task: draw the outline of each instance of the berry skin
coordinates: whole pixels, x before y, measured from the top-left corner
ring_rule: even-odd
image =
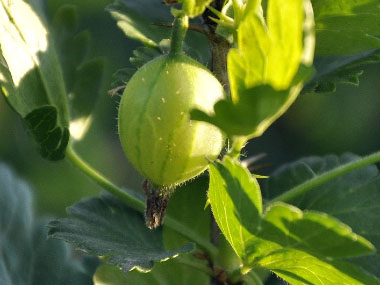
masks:
[[[196,61],[183,54],[165,55],[148,62],[137,71],[128,83],[122,97],[119,109],[118,121],[119,133],[122,146],[127,157],[135,168],[152,183],[159,186],[173,186],[197,176],[207,168],[208,160],[213,160],[217,158],[224,144],[224,136],[218,128],[204,122],[190,121],[189,116],[190,109],[197,108],[209,113],[213,113],[213,107],[216,102],[224,98],[224,89],[212,73]]]

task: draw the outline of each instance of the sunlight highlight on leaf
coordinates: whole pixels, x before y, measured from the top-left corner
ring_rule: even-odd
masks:
[[[45,28],[38,17],[27,3],[23,1],[7,1],[1,0],[0,13],[0,49],[7,61],[8,66],[12,74],[13,81],[16,87],[19,85],[22,79],[30,70],[39,65],[39,60],[37,56],[38,52],[45,52],[48,46],[47,33]]]
[[[237,32],[238,46],[231,49],[228,55],[227,66],[231,92],[231,100],[225,100],[217,102],[214,107],[215,115],[210,115],[198,110],[192,110],[191,119],[205,121],[215,125],[221,129],[231,138],[242,136],[249,138],[261,136],[269,126],[285,112],[296,99],[304,84],[310,78],[314,71],[312,64],[314,53],[314,28],[313,11],[309,0],[293,0],[289,1],[269,0],[267,12],[267,24],[264,20],[263,15],[254,10],[249,10],[241,22]]]
[[[207,5],[211,3],[213,1],[211,0],[180,0],[179,2],[183,3],[183,9],[187,15],[191,18],[195,17],[201,14],[205,11]]]
[[[210,183],[209,198],[214,216],[222,232],[232,247],[241,259],[246,271],[257,266],[263,267],[271,270],[292,284],[339,284],[340,279],[345,284],[380,284],[380,281],[369,273],[344,260],[350,257],[367,256],[375,253],[375,247],[366,239],[354,233],[351,228],[338,220],[324,213],[313,211],[303,211],[291,205],[279,202],[268,205],[264,211],[262,210],[260,190],[252,175],[237,161],[225,156],[223,163],[219,161],[210,165]]]
[[[244,88],[251,88],[258,85],[269,84],[275,88],[281,90],[289,88],[290,84],[298,69],[303,55],[303,41],[304,1],[300,0],[285,1],[272,0],[268,2],[267,24],[259,13],[252,11],[245,16],[238,29],[238,47],[231,50],[228,56],[228,67],[232,96],[234,102],[238,101],[239,95],[238,90]]]
[[[243,167],[236,161],[226,156],[223,162],[219,161],[210,165],[210,180],[209,199],[214,216],[221,230],[237,254],[244,259],[247,250],[246,245],[249,240],[258,229],[261,217],[262,209],[262,205],[260,189],[259,185],[255,178],[251,176],[247,169]]]
[[[312,0],[315,15],[317,43],[315,52],[319,55],[347,55],[380,48],[380,4],[379,0],[341,0],[337,1],[323,0]]]
[[[81,140],[91,124],[92,120],[92,115],[88,116],[82,117],[75,119],[77,120],[71,120],[69,130],[72,137],[77,140]]]
[[[28,129],[29,133],[35,140],[42,156],[50,160],[59,160],[64,158],[65,149],[69,139],[68,127],[69,123],[69,115],[65,84],[61,67],[55,48],[52,37],[45,26],[42,1],[27,2],[19,0],[10,1],[0,0],[0,55],[1,93],[5,95],[6,100],[13,109],[20,115]]]

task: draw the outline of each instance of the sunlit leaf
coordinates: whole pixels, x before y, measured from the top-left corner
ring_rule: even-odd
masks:
[[[180,3],[182,3],[182,8],[188,16],[192,18],[202,14],[205,10],[207,5],[211,3],[213,1],[211,0],[179,0]]]
[[[308,80],[314,70],[310,67],[313,57],[314,43],[312,7],[309,1],[297,0],[287,1],[271,0],[268,5],[267,16],[267,22],[265,22],[261,14],[254,9],[246,15],[240,23],[237,33],[238,39],[236,48],[231,49],[228,55],[228,71],[232,101],[225,100],[217,103],[214,108],[215,114],[209,115],[197,110],[191,114],[192,119],[206,121],[216,125],[230,136],[246,136],[250,138],[260,136],[277,118],[283,114],[296,98],[302,87],[304,82]]]
[[[336,284],[359,285],[376,285],[380,284],[380,281],[373,276],[347,262],[322,259],[313,256],[304,252],[296,250],[289,250],[285,248],[265,257],[260,261],[260,265],[271,270],[283,279],[290,284],[298,285],[311,284]]]
[[[226,156],[224,162],[217,162],[210,165],[210,175],[209,200],[212,208],[213,214],[223,234],[240,257],[244,258],[247,250],[247,241],[252,238],[252,234],[257,232],[261,217],[262,210],[261,195],[259,186],[255,178],[251,176],[247,169],[240,166],[238,162],[233,160]]]
[[[315,17],[316,29],[316,55],[344,55],[362,52],[368,50],[380,48],[380,4],[378,0],[342,0],[338,1],[322,0],[312,0]]]
[[[245,271],[258,266],[272,270],[287,281],[296,284],[315,284],[315,280],[329,280],[333,283],[343,279],[346,284],[380,284],[377,279],[359,268],[342,260],[344,258],[373,254],[375,250],[374,246],[364,238],[352,232],[351,228],[332,217],[324,213],[309,211],[303,211],[293,206],[282,203],[270,204],[262,214],[261,195],[259,186],[247,169],[226,156],[224,162],[216,162],[210,166],[210,182],[209,199],[215,219],[224,235],[243,262]]]
[[[317,212],[303,212],[299,209],[293,206],[281,203],[277,203],[269,206],[261,222],[260,230],[256,235],[259,239],[252,239],[249,243],[249,251],[250,258],[255,257],[259,260],[263,256],[265,256],[282,248],[301,250],[310,254],[328,259],[333,259],[366,255],[374,253],[375,249],[372,244],[363,238],[353,233],[350,227],[331,217],[326,214]]]
[[[21,0],[0,1],[0,83],[1,91],[12,108],[23,118],[27,120],[27,126],[33,126],[29,130],[34,137],[44,138],[50,142],[41,144],[42,139],[38,140],[40,152],[46,158],[53,160],[63,159],[68,139],[68,132],[69,118],[65,87],[61,70],[53,43],[42,17],[42,2],[33,0],[33,6]],[[35,127],[44,121],[46,117],[51,115],[52,109],[55,114],[55,124],[49,128],[38,127],[39,134],[34,133]],[[33,117],[33,123],[30,125],[30,117]],[[44,113],[45,109],[49,113]]]

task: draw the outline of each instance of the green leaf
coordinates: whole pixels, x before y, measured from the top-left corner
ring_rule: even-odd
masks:
[[[380,281],[359,268],[352,265],[352,264],[345,262],[320,259],[301,251],[295,250],[289,250],[285,248],[264,258],[260,261],[260,265],[270,269],[275,273],[286,281],[293,285],[316,284],[340,284],[355,285],[353,284],[371,285],[380,284]]]
[[[12,173],[10,169],[4,165],[0,164],[0,249],[0,284],[79,284],[92,284],[91,276],[85,271],[79,259],[73,257],[70,249],[64,242],[53,240],[46,240],[47,233],[46,226],[47,220],[35,218],[32,206],[32,199],[29,186]]]
[[[68,95],[70,111],[70,132],[73,138],[78,140],[82,138],[86,132],[91,122],[91,114],[98,100],[103,79],[104,61],[100,59],[85,60],[89,47],[90,37],[87,31],[78,32],[78,15],[75,6],[65,5],[58,10],[53,19],[52,29],[57,50],[62,67],[66,88]]]
[[[90,36],[86,30],[78,34],[78,13],[76,7],[71,5],[65,5],[60,7],[53,17],[51,25],[51,30],[54,36],[54,40],[61,63],[67,89],[72,89],[75,82],[75,68],[83,62],[88,52]]]
[[[314,65],[316,69],[316,73],[305,88],[304,87],[303,92],[308,92],[312,91],[318,93],[328,93],[335,92],[337,84],[346,84],[359,85],[359,77],[363,72],[363,65],[379,63],[380,61],[380,54],[379,50],[372,50],[370,51],[366,51],[358,54],[345,56],[320,56],[315,58]]]
[[[69,90],[69,104],[71,112],[70,132],[75,139],[79,140],[83,138],[89,127],[92,121],[92,113],[100,96],[100,91],[103,83],[104,71],[104,59],[93,59],[83,64],[76,69],[76,80],[72,90]]]
[[[261,230],[257,235],[260,239],[252,239],[249,245],[251,262],[255,264],[271,270],[291,284],[380,284],[380,281],[361,269],[348,263],[336,259],[353,255],[360,255],[373,253],[374,247],[363,238],[356,235],[347,226],[325,214],[314,212],[303,212],[296,207],[280,203],[269,206],[261,224]]]
[[[225,20],[221,19],[221,17],[219,14],[219,21],[215,31],[216,34],[223,37],[231,44],[233,44],[234,39],[233,39],[235,28],[234,26],[229,26],[225,24]],[[235,18],[234,15],[235,12],[233,6],[233,2],[232,0],[228,0],[226,1],[225,1],[223,6],[220,12],[223,15],[227,16],[232,19],[234,19],[235,24],[237,20],[235,15]]]
[[[188,244],[181,248],[173,250],[165,250],[163,245],[161,229],[151,231],[145,225],[143,216],[139,213],[129,208],[119,200],[109,195],[105,195],[99,198],[90,198],[78,203],[67,209],[67,213],[73,218],[54,221],[49,224],[49,236],[67,241],[76,245],[77,248],[86,252],[91,255],[100,256],[104,256],[109,264],[118,265],[125,273],[135,268],[145,271],[149,271],[153,265],[153,261],[161,261],[175,257],[179,254],[189,252],[193,250],[193,244]]]
[[[108,265],[100,266],[94,277],[94,281],[97,283],[107,285],[119,285],[130,284],[147,285],[156,284],[175,285],[179,284],[188,285],[194,284],[205,285],[210,283],[207,275],[184,264],[179,263],[177,259],[173,259],[166,262],[156,263],[153,269],[148,273],[144,273],[134,270],[125,275],[118,268]]]
[[[149,47],[142,46],[144,47],[139,47],[133,51],[133,55],[134,56],[130,57],[130,61],[135,67],[139,68],[156,57],[160,56],[164,53],[161,49],[157,49],[159,50]]]
[[[170,200],[166,213],[171,217],[175,217],[176,221],[187,227],[191,228],[193,232],[208,240],[210,239],[211,217],[210,209],[204,209],[206,202],[209,178],[205,175],[201,175],[195,179],[188,182],[176,188],[176,189]],[[163,235],[166,248],[172,249],[180,247],[191,241],[185,238],[177,232],[165,226],[164,223]]]
[[[115,19],[118,25],[127,37],[140,41],[145,46],[136,48],[133,52],[133,56],[129,59],[131,63],[138,68],[154,58],[163,54],[168,53],[170,46],[170,42],[169,38],[171,30],[170,26],[173,21],[173,17],[166,5],[159,1],[143,0],[138,1],[118,0],[106,8]],[[189,31],[183,44],[183,50],[191,57],[206,65],[209,61],[210,55],[208,41],[198,33]],[[122,94],[123,88],[129,80],[133,74],[133,68],[123,68],[114,74],[112,85],[113,89],[108,92],[112,95],[117,94]],[[149,19],[149,23],[146,19]]]
[[[243,167],[236,161],[226,156],[223,162],[218,161],[210,165],[210,185],[208,194],[214,217],[224,235],[238,255],[242,258],[246,257],[247,245],[248,240],[251,239],[253,234],[257,232],[262,211],[261,195],[259,186],[255,178],[251,175],[247,169]]]
[[[123,68],[117,71],[113,75],[113,81],[111,85],[114,89],[108,91],[112,96],[116,94],[122,95],[126,85],[131,78],[138,69],[145,64],[153,59],[166,53],[169,52],[170,40],[163,40],[158,44],[158,48],[154,48],[150,46],[141,46],[133,50],[133,56],[128,59],[134,66],[134,68]]]
[[[89,61],[88,61],[77,68],[76,73],[76,80],[75,84],[69,94],[70,106],[73,106],[72,111],[72,117],[74,121],[77,117],[81,118],[85,117],[87,118],[94,108],[102,83],[103,78],[104,62],[102,59],[94,59]]]
[[[284,105],[287,102],[294,102],[288,99],[295,99],[296,92],[280,91],[275,90],[270,86],[264,85],[262,86],[254,87],[250,89],[244,90],[247,94],[246,96],[242,96],[239,102],[235,104],[230,101],[224,100],[219,101],[214,106],[214,115],[210,115],[200,110],[196,109],[191,111],[191,117],[193,120],[206,121],[222,129],[229,137],[238,136],[244,136],[255,137],[261,135],[270,124],[281,114],[287,109],[288,104]],[[282,109],[280,114],[278,109]]]
[[[210,115],[200,110],[196,109],[191,111],[191,118],[195,120],[205,121],[217,126],[225,132],[229,137],[240,136],[255,137],[259,136],[280,116],[285,112],[294,101],[298,95],[300,86],[298,85],[289,90],[276,90],[268,85],[263,85],[239,91],[242,97],[237,103],[225,100],[221,100],[214,105],[214,115]],[[302,66],[299,75],[304,81],[311,76],[313,69]]]
[[[10,1],[1,0],[0,5],[0,83],[1,91],[12,108],[24,119],[32,117],[35,123],[31,127],[38,125],[38,119],[42,125],[45,117],[50,115],[51,110],[55,109],[55,125],[45,132],[45,139],[49,141],[49,148],[45,148],[44,144],[39,145],[42,155],[46,158],[53,160],[63,159],[67,142],[69,118],[65,87],[61,70],[53,42],[43,21],[42,14],[42,2],[34,1],[32,5],[20,0]],[[52,146],[50,129],[55,129],[54,138],[55,146]],[[40,137],[42,133],[35,134],[33,129],[29,129],[33,136]],[[49,113],[43,114],[44,109]],[[27,122],[27,126],[31,125]]]
[[[320,256],[326,259],[331,259],[367,255],[375,252],[373,245],[363,238],[353,233],[351,229],[342,223],[326,214],[315,212],[303,212],[299,209],[293,206],[281,203],[277,203],[268,206],[260,226],[260,231],[255,235],[261,239],[253,240],[248,241],[250,262],[255,262],[254,257],[260,260],[260,257],[265,256],[283,248],[300,250],[315,256]]]
[[[240,23],[238,30],[238,47],[231,49],[228,55],[228,70],[232,102],[227,100],[218,102],[214,107],[214,114],[210,115],[198,110],[191,113],[192,119],[204,121],[214,124],[227,133],[228,137],[239,136],[246,136],[250,138],[259,136],[280,116],[286,111],[296,98],[305,81],[310,78],[313,70],[310,66],[312,61],[314,45],[312,9],[309,2],[301,0],[288,1],[270,0],[268,7],[266,24],[261,14],[252,9],[247,14]]]
[[[35,109],[27,115],[24,119],[25,124],[30,132],[31,136],[34,138],[38,145],[39,150],[42,156],[53,161],[63,159],[66,147],[69,141],[70,134],[68,128],[63,128],[57,127],[58,114],[57,109],[53,106],[45,106]]]
[[[262,215],[260,189],[250,172],[231,158],[225,157],[225,161],[215,163],[210,165],[210,182],[209,199],[215,219],[224,235],[243,262],[245,271],[257,266],[269,269],[277,273],[288,282],[297,282],[294,284],[315,284],[317,276],[326,276],[326,280],[337,282],[337,280],[347,280],[348,284],[379,284],[378,280],[353,265],[339,260],[348,257],[368,255],[374,252],[374,246],[364,238],[357,235],[347,226],[326,214],[312,211],[304,212],[293,206],[281,203],[276,203],[269,206]],[[356,278],[363,283],[355,282]]]
[[[298,69],[303,51],[303,29],[304,13],[302,0],[287,1],[271,0],[268,5],[267,16],[267,25],[257,12],[251,11],[240,24],[238,30],[238,48],[232,49],[228,56],[228,68],[232,97],[233,101],[236,102],[240,96],[239,89],[247,88],[251,88],[258,85],[269,84],[275,88],[281,90],[288,89]]]
[[[213,1],[211,0],[179,0],[180,3],[182,3],[182,10],[191,18],[193,18],[202,14],[205,10],[207,5],[208,5]]]
[[[310,209],[325,212],[347,224],[356,232],[370,241],[376,248],[380,248],[380,233],[378,229],[379,221],[378,209],[380,202],[380,194],[378,190],[380,186],[380,179],[379,172],[376,166],[369,166],[348,173],[316,188],[305,195],[292,200],[291,203],[302,209]],[[330,155],[323,157],[307,157],[283,166],[273,173],[264,189],[265,197],[272,198],[281,194],[314,177],[327,172],[341,165],[360,158],[361,157],[350,154],[339,156]],[[357,258],[350,260],[361,266],[367,270],[380,277],[379,269],[380,265],[380,253],[363,258]]]
[[[133,56],[128,59],[134,66],[134,68],[123,68],[117,71],[113,75],[113,81],[111,85],[114,89],[108,91],[112,96],[116,94],[122,95],[126,85],[128,82],[139,68],[148,62],[159,56],[163,55],[163,54],[168,52],[170,44],[170,40],[163,40],[158,44],[158,48],[154,48],[150,46],[141,46],[133,50]]]
[[[315,17],[316,29],[316,54],[321,55],[344,55],[362,52],[363,51],[380,48],[380,6],[378,0],[343,0],[339,1],[321,0],[312,0]]]
[[[166,31],[161,27],[159,27],[152,25],[145,19],[148,17],[145,13],[141,14],[136,8],[136,4],[126,1],[116,1],[116,2],[108,6],[107,9],[111,14],[112,16],[117,22],[118,27],[124,32],[126,36],[139,41],[145,45],[149,47],[158,48],[158,44],[163,37],[171,30],[165,27]],[[143,6],[143,2],[139,1],[139,5]],[[149,3],[144,4],[146,5],[154,5]]]
[[[208,177],[204,174],[195,179],[184,184],[178,187],[171,198],[166,212],[168,216],[175,217],[176,221],[189,228],[195,233],[205,239],[210,241],[211,217],[210,209],[203,209],[206,203],[208,184]],[[209,276],[199,271],[195,271],[187,266],[181,265],[177,263],[177,259],[170,263],[173,267],[170,274],[165,272],[169,271],[169,264],[161,264],[157,269],[153,270],[153,276],[157,275],[157,282],[165,276],[170,275],[166,278],[174,280],[166,284],[209,284]],[[163,232],[164,244],[167,249],[175,249],[183,246],[191,241],[185,238],[177,232],[165,226],[164,223]],[[209,269],[206,260],[202,261],[191,255],[180,255],[179,262],[184,264],[188,263],[195,264],[205,272]],[[163,272],[159,271],[158,268],[162,268]],[[196,275],[197,281],[193,280]]]

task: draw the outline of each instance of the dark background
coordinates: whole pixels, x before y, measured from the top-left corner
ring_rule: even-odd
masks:
[[[380,65],[366,67],[359,88],[351,85],[339,86],[335,94],[311,94],[301,95],[287,113],[271,126],[263,136],[250,142],[245,149],[246,156],[264,153],[268,155],[258,163],[258,173],[268,175],[276,167],[304,156],[313,155],[338,154],[349,152],[364,155],[380,149],[380,79],[379,81]],[[75,148],[87,161],[117,184],[124,187],[136,189],[140,188],[142,178],[131,167],[123,155],[117,134],[117,110],[118,98],[108,96],[107,91],[110,87],[112,74],[117,70],[130,65],[129,60],[133,49],[137,47],[138,43],[125,37],[123,33],[117,28],[116,23],[104,9],[112,0],[63,0],[48,0],[48,11],[51,16],[61,4],[75,4],[78,8],[80,24],[80,29],[88,29],[93,37],[89,57],[103,57],[106,61],[106,69],[104,83],[99,102],[93,114],[94,119],[89,131],[83,140],[75,144]],[[15,171],[31,185],[35,194],[35,207],[40,214],[64,216],[65,208],[83,197],[98,194],[101,189],[65,161],[57,162],[50,162],[42,159],[36,151],[34,143],[27,136],[20,120],[5,102],[4,98],[0,96],[0,160],[12,166]]]

